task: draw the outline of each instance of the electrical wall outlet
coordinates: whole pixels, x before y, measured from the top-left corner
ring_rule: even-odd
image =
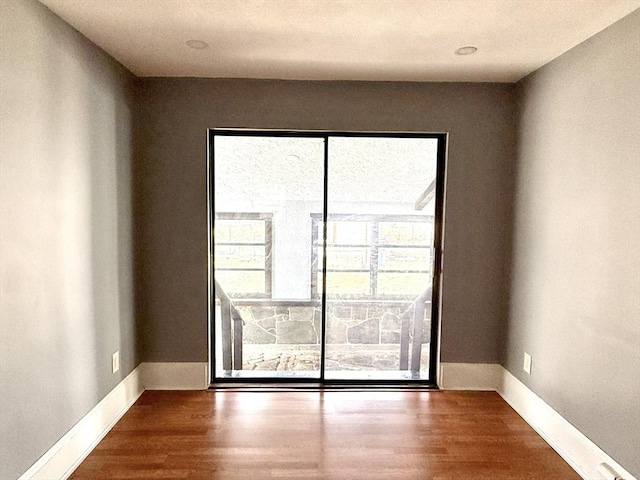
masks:
[[[527,374],[531,374],[532,359],[531,355],[525,352],[524,355],[523,365],[523,369]]]
[[[606,463],[600,463],[597,469],[604,479],[609,480],[624,480],[618,474],[611,466]]]
[[[120,358],[119,351],[116,351],[112,356],[112,373],[116,373],[119,370],[120,366]]]

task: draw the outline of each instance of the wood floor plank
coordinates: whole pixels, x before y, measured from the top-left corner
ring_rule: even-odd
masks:
[[[494,392],[383,391],[226,391],[146,391],[70,477],[75,480],[132,479],[180,479],[184,480],[251,479],[448,480],[573,480],[581,478]]]

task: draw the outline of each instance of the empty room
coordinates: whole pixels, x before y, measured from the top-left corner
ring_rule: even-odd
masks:
[[[640,0],[0,0],[0,480],[203,479],[637,480],[640,476]]]

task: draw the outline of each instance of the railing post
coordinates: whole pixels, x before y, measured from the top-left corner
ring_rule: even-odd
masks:
[[[421,351],[422,347],[425,304],[427,301],[431,301],[432,293],[431,287],[426,290],[414,300],[411,306],[400,315],[401,324],[400,339],[400,361],[399,370],[409,370],[409,345],[411,342],[411,369],[412,373],[418,373],[420,369]],[[413,324],[412,331],[410,323]],[[409,321],[413,318],[413,322]],[[410,314],[413,310],[413,315]]]
[[[234,369],[241,370],[243,365],[242,356],[243,321],[240,314],[232,303],[229,297],[214,278],[215,286],[215,294],[220,299],[221,307],[221,334],[223,370],[230,371]]]
[[[222,355],[222,366],[223,370],[228,371],[232,370],[231,333],[231,325],[232,321],[231,314],[231,305],[229,301],[221,300],[221,333]]]
[[[414,314],[412,343],[411,368],[412,373],[418,373],[420,370],[421,355],[423,335],[423,328],[425,309],[425,302],[415,302]]]
[[[234,309],[231,314],[231,316],[233,319],[233,370],[243,370],[243,321],[241,317],[238,312]]]
[[[400,355],[399,370],[408,370],[409,358],[409,353],[410,319],[408,312],[404,312],[400,317],[401,321],[400,344]]]

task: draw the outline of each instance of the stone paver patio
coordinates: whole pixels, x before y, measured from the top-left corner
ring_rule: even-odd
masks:
[[[320,367],[320,347],[316,345],[267,345],[245,344],[243,348],[243,371],[271,371],[276,372],[317,371]],[[399,345],[336,345],[328,344],[326,352],[326,370],[335,371],[392,371],[399,370]],[[421,362],[421,371],[428,371],[429,344],[424,344],[422,349]]]

